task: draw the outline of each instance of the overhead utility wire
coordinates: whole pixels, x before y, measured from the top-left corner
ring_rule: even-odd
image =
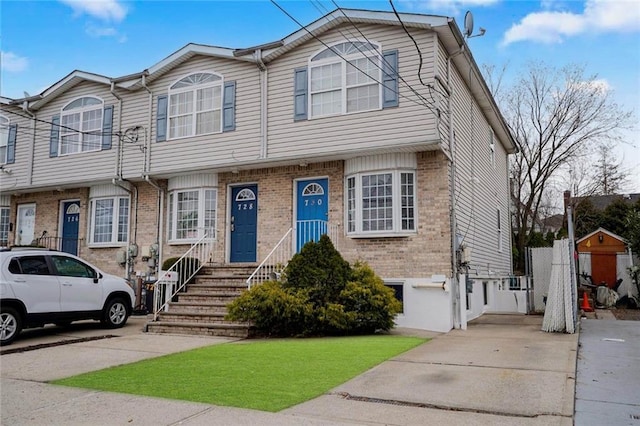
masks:
[[[395,15],[402,26],[405,32],[413,42],[415,46],[419,56],[419,60],[418,77],[421,84],[426,87],[430,90],[436,90],[435,88],[427,84],[422,80],[421,71],[423,64],[423,56],[418,44],[414,37],[410,33],[402,20],[393,3],[393,0],[389,0],[389,2]],[[441,95],[443,94],[439,92]]]
[[[322,40],[315,35],[310,31],[294,17],[290,14],[283,8],[274,0],[270,0],[272,4],[273,4],[303,29],[310,35],[317,40],[326,47],[334,52],[338,56],[346,62],[348,62],[346,58],[334,50]],[[424,106],[425,105],[400,93],[393,88],[387,86],[383,83],[376,79],[370,76],[360,68],[352,64],[352,66],[363,74],[368,76],[374,81],[397,94],[401,97],[405,98],[414,103],[418,105]]]
[[[414,87],[405,80],[402,76],[398,70],[397,72],[398,78],[403,84],[420,99],[422,99],[426,104],[425,106],[430,109],[435,113],[439,115],[439,110],[436,105],[436,103],[432,95],[432,100],[427,99],[424,95],[420,94]],[[368,43],[372,44],[370,40],[366,36],[336,2],[332,0],[332,2],[336,7],[343,15],[349,22]],[[391,64],[382,56],[381,57],[382,61],[391,68]],[[384,72],[384,71],[378,64],[374,62],[374,65]],[[344,34],[338,28],[338,31],[344,36]],[[346,30],[352,35],[353,37],[353,34],[350,30]],[[356,47],[360,52],[360,48],[356,46]],[[345,37],[348,40],[346,36]]]
[[[125,130],[125,132],[114,132],[92,131],[83,131],[49,121],[32,117],[12,111],[3,109],[2,111],[24,118],[52,126],[56,126],[61,129],[69,130],[77,134],[100,136],[115,136],[121,139],[128,138],[130,143],[135,143],[137,138],[128,135],[128,133],[136,127]],[[50,128],[33,127],[34,131],[49,132]],[[49,140],[50,138],[46,136],[42,136],[35,133],[30,135],[43,140]],[[21,132],[25,130],[21,130]]]
[[[425,102],[424,106],[431,110],[437,115],[439,111],[434,102],[429,100],[421,94],[406,81],[402,76],[399,71],[395,71],[399,79],[402,83],[406,85],[409,90],[414,93],[417,97]],[[334,5],[369,44],[373,44],[356,25],[338,4],[332,0]],[[375,61],[371,60],[357,45],[353,46],[364,55],[372,64],[384,73],[384,69]],[[324,12],[315,5],[313,0],[309,0],[319,12],[327,14],[331,12],[325,7],[321,3],[319,0],[315,1],[320,4],[324,10]],[[393,66],[381,55],[380,58],[390,69]],[[351,41],[338,27],[337,30],[346,40]],[[358,39],[348,28],[347,30],[352,37]]]

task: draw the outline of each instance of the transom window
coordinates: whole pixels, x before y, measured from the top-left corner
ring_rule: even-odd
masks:
[[[373,43],[356,41],[337,44],[322,51],[310,59],[310,109],[312,117],[317,117],[381,109],[381,58],[379,46]]]
[[[391,170],[372,173],[363,172],[347,177],[346,181],[347,233],[352,235],[365,234],[396,234],[409,233],[415,231],[415,175],[413,171]]]
[[[197,189],[177,190],[170,193],[169,198],[169,240],[175,242],[187,242],[194,241],[203,237],[205,230],[211,238],[215,238],[217,194],[217,189],[198,188]]]
[[[303,189],[302,194],[303,196],[322,195],[324,194],[324,190],[321,185],[320,185],[316,183],[310,183]]]
[[[7,159],[8,144],[9,134],[9,130],[10,120],[4,116],[0,116],[0,164],[6,163]]]
[[[60,155],[64,155],[82,152],[97,151],[101,149],[103,117],[103,101],[94,97],[84,97],[75,100],[63,107],[61,115],[60,130],[60,147],[59,151]]]
[[[120,245],[128,242],[130,202],[129,197],[110,197],[106,198],[96,198],[91,200],[91,228],[90,243],[96,245]]]
[[[222,92],[223,78],[217,74],[205,72],[200,72],[186,76],[172,85],[169,90],[169,106],[168,110],[169,122],[169,138],[171,139],[222,132]]]
[[[243,201],[254,200],[256,199],[255,194],[252,190],[246,188],[242,190],[237,194],[235,201]]]

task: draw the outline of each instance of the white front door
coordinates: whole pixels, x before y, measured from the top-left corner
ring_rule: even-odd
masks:
[[[25,204],[18,206],[17,214],[16,245],[30,245],[34,239],[35,233],[35,222],[36,204]]]

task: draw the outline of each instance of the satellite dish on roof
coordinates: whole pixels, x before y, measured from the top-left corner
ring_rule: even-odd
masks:
[[[464,22],[464,34],[467,38],[470,37],[473,32],[474,26],[474,22],[472,13],[468,10],[465,15]]]

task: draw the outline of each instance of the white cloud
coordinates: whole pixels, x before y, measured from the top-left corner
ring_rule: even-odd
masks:
[[[401,0],[401,3],[410,9],[417,10],[426,10],[437,13],[447,13],[456,14],[465,8],[489,6],[497,3],[501,0]]]
[[[640,30],[640,6],[636,1],[628,0],[587,0],[583,13],[577,13],[558,11],[552,11],[534,12],[524,17],[518,24],[514,24],[505,34],[503,40],[503,45],[526,40],[548,43],[561,43],[565,38],[588,32],[632,32]],[[550,6],[547,2],[543,6]]]
[[[117,0],[59,0],[63,3],[71,7],[77,15],[86,14],[92,17],[106,21],[121,22],[126,16],[128,11],[126,7]]]
[[[574,84],[572,85],[578,89],[582,89],[590,92],[592,91],[601,94],[605,94],[613,89],[611,85],[606,79],[595,79],[595,80],[572,83]]]
[[[24,70],[28,67],[28,59],[17,55],[11,52],[0,52],[0,66],[3,71],[12,72],[20,72]]]

